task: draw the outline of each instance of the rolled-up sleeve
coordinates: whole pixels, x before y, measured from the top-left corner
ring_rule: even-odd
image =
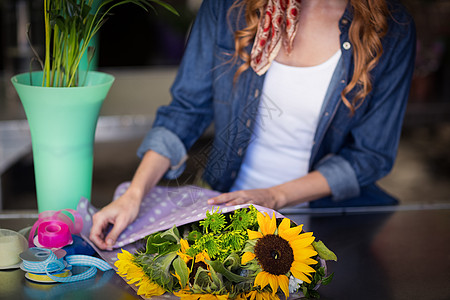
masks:
[[[326,179],[329,186],[332,192],[332,198],[334,201],[338,201],[358,196],[360,193],[360,186],[353,168],[349,162],[343,158],[337,155],[330,154],[320,160],[316,166],[316,170],[320,172]]]
[[[185,168],[185,162],[187,159],[187,152],[179,137],[169,130],[163,127],[153,127],[148,133],[138,149],[137,154],[141,159],[147,151],[151,150],[154,151],[170,160],[170,168],[163,177],[169,179],[174,179],[181,175]]]

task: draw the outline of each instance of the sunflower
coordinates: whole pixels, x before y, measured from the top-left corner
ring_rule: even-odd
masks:
[[[118,259],[114,264],[118,269],[117,273],[122,277],[126,279],[128,284],[132,284],[135,283],[138,288],[138,295],[142,295],[145,297],[158,296],[164,294],[165,290],[160,286],[149,279],[142,269],[134,263],[134,256],[127,251],[122,249],[122,253],[117,254]]]
[[[160,286],[156,283],[154,282],[145,275],[140,281],[140,282],[135,285],[139,287],[137,293],[137,294],[148,298],[154,296],[159,296],[165,293],[165,290]]]
[[[138,266],[133,263],[134,256],[127,251],[122,249],[122,253],[117,254],[118,259],[114,264],[118,269],[117,273],[122,277],[126,279],[129,284],[135,283],[141,279],[144,275],[143,270]]]
[[[187,263],[194,259],[187,252],[190,248],[188,241],[183,239],[180,239],[180,249],[177,253],[178,257],[179,256]],[[195,262],[202,262],[206,264],[205,260],[211,260],[211,259],[206,250],[203,250],[203,251],[195,255],[194,263]]]
[[[187,254],[187,251],[190,247],[188,241],[183,239],[180,239],[180,249],[177,253],[177,255],[181,257],[184,261],[186,263],[193,258]]]
[[[240,294],[236,299],[237,300],[280,300],[280,298],[276,295],[271,294],[273,293],[267,292],[263,292],[255,290],[247,293]]]
[[[178,297],[182,300],[225,300],[229,298],[229,294],[222,295],[210,294],[191,294],[188,290],[184,289],[178,292],[174,292],[174,295]]]
[[[248,235],[250,240],[257,240],[252,252],[250,251],[244,253],[241,260],[243,265],[256,258],[258,263],[263,270],[257,274],[254,282],[254,286],[260,286],[261,290],[269,284],[272,290],[272,295],[275,295],[279,286],[287,298],[289,295],[289,279],[287,275],[289,272],[295,277],[310,284],[311,280],[309,277],[315,270],[310,266],[318,263],[310,257],[318,255],[311,244],[315,239],[311,233],[302,233],[302,225],[290,228],[290,219],[284,218],[277,229],[275,213],[272,218],[267,214],[263,214],[258,211],[257,218],[260,231],[247,230]]]

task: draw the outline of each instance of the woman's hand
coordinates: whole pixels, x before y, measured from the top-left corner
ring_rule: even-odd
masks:
[[[90,235],[90,239],[101,249],[111,250],[118,237],[123,230],[136,219],[139,211],[141,202],[144,195],[153,188],[170,166],[170,160],[162,155],[151,150],[146,152],[134,176],[130,185],[125,193],[119,198],[103,208],[93,216],[93,226]],[[105,237],[105,232],[110,224],[114,225],[112,229]]]
[[[130,193],[126,193],[102,209],[93,216],[93,225],[90,234],[90,240],[102,250],[112,250],[112,247],[123,230],[136,219],[139,211],[140,199],[133,197]],[[105,231],[111,223],[113,226],[110,232],[105,236]]]
[[[215,197],[208,200],[208,204],[226,204],[227,206],[243,204],[254,204],[266,207],[273,209],[278,209],[284,206],[284,203],[282,195],[277,189],[271,188],[263,189],[242,190],[233,192],[225,193]]]

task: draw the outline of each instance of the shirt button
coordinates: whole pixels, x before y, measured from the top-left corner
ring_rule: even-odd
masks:
[[[348,24],[348,20],[346,19],[342,19],[341,22],[341,24],[345,25]]]
[[[251,119],[248,119],[246,123],[246,127],[249,128],[251,125]]]
[[[327,112],[325,112],[325,116],[329,116],[329,113]]]
[[[348,42],[344,42],[343,45],[342,45],[345,50],[349,50],[351,48],[351,44]]]
[[[232,180],[233,179],[235,178],[237,173],[235,172],[237,171],[232,171],[231,176]]]
[[[254,95],[254,96],[256,99],[259,95],[259,89],[256,89]]]
[[[243,148],[239,148],[237,152],[238,156],[242,156],[243,152]]]
[[[345,80],[343,78],[341,81],[342,84],[345,84]]]

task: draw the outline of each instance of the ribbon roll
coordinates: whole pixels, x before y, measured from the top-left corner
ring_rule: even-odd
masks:
[[[0,252],[1,256],[0,261],[0,270],[14,268],[18,268],[21,260],[19,256],[20,253],[27,249],[27,242],[25,238],[20,234],[14,231],[6,229],[0,229]]]
[[[32,281],[42,283],[55,283],[55,281],[51,278],[45,274],[40,274],[27,272],[25,275],[26,278]],[[69,271],[71,270],[64,269],[63,271],[59,272],[52,273],[53,276],[60,277],[67,277],[71,275],[72,273]]]
[[[60,248],[69,244],[73,240],[67,236],[75,233],[75,235],[80,233],[83,227],[83,221],[81,215],[76,211],[72,209],[66,209],[58,211],[45,211],[39,214],[39,218],[34,224],[30,232],[28,242],[30,248],[36,246],[34,242],[34,236],[37,229],[38,233],[37,238],[38,243],[41,248]],[[73,215],[73,221],[67,214],[67,213]],[[54,234],[56,230],[58,233],[59,238]],[[69,234],[67,233],[66,226],[68,230]],[[61,226],[60,230],[56,229]],[[49,226],[53,224],[56,226]],[[49,233],[53,231],[53,234]],[[62,225],[62,223],[66,224]]]
[[[45,274],[54,281],[63,283],[80,281],[92,278],[96,275],[98,269],[104,272],[113,268],[103,260],[93,257],[85,255],[70,255],[64,258],[58,258],[54,252],[48,249],[34,247],[36,248],[31,248],[20,255],[23,262],[23,269],[27,272],[33,274]],[[66,268],[69,269],[73,266],[85,266],[90,268],[81,274],[63,276],[59,276]],[[33,276],[26,277],[32,279]]]
[[[38,236],[37,234],[39,246],[45,248],[60,248],[72,243],[72,236],[69,230],[69,226],[65,223],[61,221],[57,220],[50,221],[46,221],[39,224],[38,229]]]
[[[57,256],[54,252],[48,249],[35,247],[23,252],[19,255],[22,260],[22,269],[28,272],[40,274],[44,274],[48,271],[49,272],[59,272],[66,268],[66,264],[64,258],[65,252]]]

